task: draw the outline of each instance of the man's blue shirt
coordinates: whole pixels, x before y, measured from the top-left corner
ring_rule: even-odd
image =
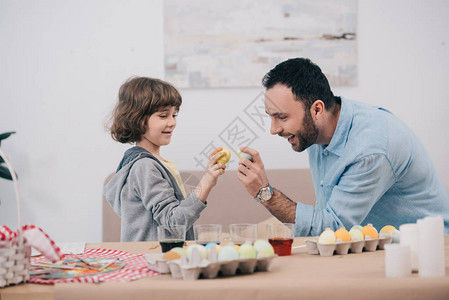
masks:
[[[325,228],[329,227],[335,230],[344,225],[348,230],[354,225],[365,225],[370,223],[379,230],[386,225],[392,225],[399,229],[400,224],[415,223],[419,219],[427,216],[442,215],[445,226],[445,235],[449,234],[449,200],[444,186],[439,178],[425,149],[413,132],[401,121],[391,113],[385,109],[342,98],[341,109],[337,126],[329,146],[313,145],[308,148],[309,160],[316,196],[316,207],[306,205],[298,202],[296,210],[296,236],[319,235]]]

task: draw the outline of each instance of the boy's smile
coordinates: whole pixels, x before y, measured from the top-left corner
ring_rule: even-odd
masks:
[[[174,106],[167,106],[161,108],[149,117],[146,123],[146,131],[143,135],[144,140],[150,143],[150,148],[157,148],[161,146],[167,145],[170,143],[173,132],[176,126],[176,118],[178,113],[178,109]]]

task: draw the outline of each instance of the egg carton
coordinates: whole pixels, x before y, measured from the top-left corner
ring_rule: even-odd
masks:
[[[269,271],[273,260],[277,255],[255,258],[243,258],[225,261],[213,261],[206,259],[201,260],[199,263],[189,263],[186,257],[181,257],[181,259],[171,260],[162,259],[163,254],[157,254],[146,254],[145,257],[150,269],[157,271],[162,274],[171,273],[172,278],[181,278],[185,280],[196,280],[200,278],[212,279],[221,276],[235,276],[239,271],[239,274],[251,274],[257,271]]]
[[[383,251],[385,244],[390,244],[392,241],[392,237],[388,236],[375,239],[370,239],[358,241],[341,242],[334,244],[321,244],[316,241],[318,240],[306,240],[306,244],[307,248],[309,254],[318,254],[321,256],[333,256],[335,253],[339,255],[345,255],[349,253],[360,253],[364,251],[368,252],[372,252],[378,249]]]

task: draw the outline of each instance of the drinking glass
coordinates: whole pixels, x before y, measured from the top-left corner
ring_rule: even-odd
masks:
[[[290,223],[279,223],[275,224],[267,224],[267,234],[268,240],[273,247],[276,254],[280,256],[286,256],[291,255],[292,244],[294,236],[295,228],[294,224]]]
[[[194,235],[196,243],[199,244],[205,245],[211,242],[218,244],[220,244],[222,232],[222,225],[218,224],[197,224],[199,225],[194,225]]]
[[[170,250],[175,247],[183,247],[185,242],[186,234],[186,225],[161,225],[157,227],[158,239],[162,249],[162,252],[166,252]]]
[[[240,245],[246,242],[254,243],[256,241],[257,237],[257,224],[243,223],[239,223],[241,224],[231,224],[229,225],[230,233],[231,238],[234,244]]]

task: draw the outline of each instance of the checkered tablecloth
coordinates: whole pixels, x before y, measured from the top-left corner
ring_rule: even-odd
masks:
[[[28,282],[33,283],[37,283],[50,284],[68,282],[98,283],[103,282],[122,282],[136,280],[144,277],[158,275],[158,273],[149,269],[146,260],[142,254],[134,254],[118,250],[104,249],[87,249],[83,254],[77,255],[83,258],[117,258],[127,263],[126,266],[118,270],[106,273],[101,273],[97,275],[49,280],[40,279],[32,276]],[[31,258],[31,264],[40,261],[46,261],[45,257],[41,256],[39,257]]]

